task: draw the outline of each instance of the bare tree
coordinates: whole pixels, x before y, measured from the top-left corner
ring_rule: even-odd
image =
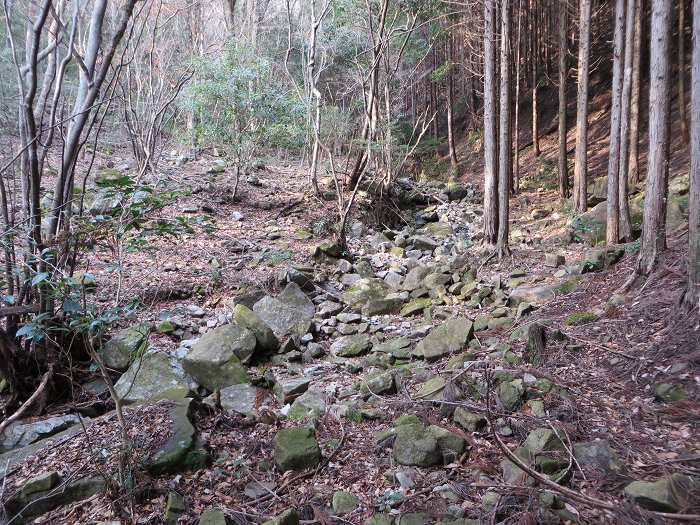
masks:
[[[498,209],[499,213],[498,223],[497,250],[499,259],[511,253],[508,245],[509,229],[509,204],[512,161],[511,114],[511,68],[509,48],[511,44],[510,38],[511,14],[510,0],[501,0],[501,11],[500,94],[499,147],[498,193],[499,197]]]
[[[619,239],[619,180],[620,128],[623,68],[623,48],[624,42],[625,0],[616,0],[615,9],[613,60],[612,103],[610,125],[610,136],[607,179],[607,217],[606,240],[608,244],[616,244]]]
[[[574,208],[579,212],[585,212],[587,208],[587,159],[588,137],[588,95],[590,44],[591,0],[580,0],[580,29],[578,63],[577,125],[576,132],[576,144],[574,174],[574,185],[573,200]]]
[[[652,0],[650,72],[649,119],[649,146],[647,184],[644,205],[644,215],[642,233],[642,241],[637,268],[637,273],[642,276],[649,276],[656,267],[660,254],[665,250],[666,244],[665,218],[666,210],[667,181],[669,157],[669,117],[670,95],[670,58],[669,54],[671,26],[672,0]]]
[[[495,0],[484,0],[484,131],[484,244],[490,246],[496,245],[498,230],[498,186],[496,110],[496,56],[495,43],[496,11]]]
[[[690,181],[689,202],[689,225],[688,280],[687,288],[684,298],[685,305],[690,308],[700,307],[700,1],[695,0],[693,4],[693,24],[692,30],[693,38],[691,88],[691,127],[690,131],[691,139]]]

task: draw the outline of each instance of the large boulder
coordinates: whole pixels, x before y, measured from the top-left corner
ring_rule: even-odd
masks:
[[[458,352],[464,349],[473,335],[473,325],[472,321],[466,318],[457,318],[449,319],[439,326],[433,329],[428,336],[419,343],[414,350],[414,355],[430,360],[438,359],[444,356]]]
[[[253,309],[260,319],[271,328],[277,338],[282,339],[294,335],[303,336],[309,331],[315,312],[315,307],[313,303],[295,282],[290,282],[278,297],[265,296],[254,305]]]
[[[296,470],[302,470],[315,467],[321,462],[321,451],[315,436],[315,431],[309,427],[300,427],[279,430],[276,435],[273,441],[275,463],[281,471]]]
[[[189,389],[188,381],[183,370],[164,353],[147,353],[140,359],[134,362],[130,367],[120,378],[115,385],[116,394],[126,403],[133,403],[163,397],[185,397]]]
[[[250,330],[255,336],[258,346],[265,351],[276,351],[280,345],[279,341],[268,325],[254,312],[243,304],[236,304],[233,308],[233,321],[240,327]]]
[[[256,348],[256,338],[252,331],[240,327],[236,325],[224,325],[206,333],[190,350],[183,361],[183,368],[199,383],[212,391],[232,385],[248,382],[248,374],[243,364],[250,360]]]
[[[150,323],[140,323],[117,332],[112,337],[99,351],[99,355],[107,368],[121,372],[127,369],[138,355],[145,349],[147,343],[147,339],[152,327]]]

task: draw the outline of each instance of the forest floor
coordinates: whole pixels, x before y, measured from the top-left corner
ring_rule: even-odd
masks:
[[[451,246],[466,242],[459,264],[476,271],[478,290],[489,290],[483,301],[435,298],[430,306],[413,314],[361,315],[346,322],[337,314],[315,319],[323,330],[312,334],[320,349],[311,356],[309,345],[249,368],[256,382],[255,416],[219,411],[199,402],[190,408],[198,444],[214,458],[209,467],[170,474],[146,473],[135,458],[133,490],[110,488],[84,500],[60,506],[34,522],[58,524],[114,522],[195,524],[206,509],[219,508],[231,523],[259,523],[293,507],[303,523],[384,523],[409,524],[436,523],[646,523],[667,520],[649,509],[691,514],[700,512],[700,487],[669,485],[671,507],[633,504],[622,492],[631,481],[653,481],[677,475],[700,476],[700,328],[697,312],[686,313],[677,306],[684,287],[685,230],[673,231],[660,270],[645,284],[621,296],[618,291],[634,270],[636,244],[622,246],[621,259],[599,271],[580,274],[591,246],[567,241],[573,214],[558,200],[549,169],[556,146],[552,135],[543,138],[543,154],[538,161],[523,153],[523,190],[512,202],[512,256],[501,261],[487,258],[477,245],[481,223],[479,198],[443,201],[441,184],[420,186],[436,196],[428,224],[450,225],[455,235],[438,241],[434,257],[424,250],[417,260],[443,274]],[[334,301],[351,287],[361,260],[369,261],[372,278],[383,279],[394,270],[403,277],[414,265],[392,236],[404,228],[366,223],[350,241],[352,266],[314,259],[314,248],[331,239],[336,203],[309,195],[305,172],[296,163],[273,163],[242,179],[237,200],[231,199],[233,180],[229,172],[207,173],[221,159],[208,155],[181,167],[166,163],[154,186],[188,190],[158,213],[158,221],[187,217],[193,228],[174,237],[153,237],[143,249],[124,254],[120,272],[115,269],[116,245],[107,237],[98,242],[79,268],[96,276],[98,304],[106,309],[117,296],[143,305],[124,326],[143,320],[157,327],[171,320],[177,330],[154,330],[148,338],[149,351],[177,358],[205,333],[230,322],[232,304],[280,292],[287,269],[295,266],[316,284],[309,295],[319,312],[322,301]],[[84,421],[89,431],[70,432],[16,462],[5,454],[1,497],[12,495],[38,474],[57,471],[62,479],[117,473],[120,428],[112,412]],[[342,333],[371,335],[374,347],[404,337],[412,347],[438,326],[455,317],[482,321],[457,365],[453,353],[429,362],[411,355],[387,361],[377,352],[349,358],[338,357],[335,345]],[[273,441],[280,430],[301,425],[288,415],[291,408],[264,386],[289,384],[306,379],[306,408],[324,459],[315,468],[299,472],[276,469]],[[505,462],[499,440],[513,451],[533,434],[555,428],[564,434],[563,450],[548,459],[567,472],[562,483],[580,495],[609,502],[614,510],[568,496],[523,476]],[[440,426],[464,445],[455,456],[431,465],[401,466],[397,460],[398,417],[416,415],[418,438],[426,425]],[[132,456],[145,459],[173,436],[171,402],[153,401],[127,408],[127,431],[136,444]],[[109,396],[94,389],[95,369],[76,366],[74,399],[49,405],[49,414],[62,415]],[[489,419],[490,425],[467,428],[450,408],[449,385],[480,388],[480,396],[456,398],[469,412]],[[508,298],[518,286],[532,293],[551,292],[532,300],[532,310],[522,315]],[[523,328],[539,324],[547,334],[541,355],[535,360]],[[477,163],[465,162],[464,186],[478,189],[482,177]],[[592,165],[600,174],[605,148],[593,125]],[[589,457],[572,451],[600,439],[611,447]],[[664,400],[656,390],[661,383],[683,392],[682,400]],[[503,383],[522,389],[513,407],[504,405]],[[119,153],[97,158],[101,168],[120,165]],[[353,494],[349,508],[341,510],[340,490]],[[547,254],[564,256],[565,264],[545,265]],[[389,388],[375,391],[377,377],[391,377]],[[173,493],[184,497],[183,508],[172,512]],[[423,206],[402,211],[410,218],[425,212]],[[538,471],[552,474],[546,465],[534,462]],[[682,160],[673,175],[682,175]],[[554,452],[544,446],[534,453]]]

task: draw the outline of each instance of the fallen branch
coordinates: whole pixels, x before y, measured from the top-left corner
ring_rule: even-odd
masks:
[[[53,374],[53,367],[50,367],[44,375],[40,384],[36,390],[20,407],[14,414],[4,420],[0,425],[0,434],[2,434],[8,426],[20,418],[32,404],[36,401],[46,388]]]

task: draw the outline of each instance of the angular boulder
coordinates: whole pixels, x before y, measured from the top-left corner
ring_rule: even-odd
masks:
[[[367,309],[367,305],[381,301],[385,299],[387,295],[391,293],[391,288],[386,282],[381,279],[373,278],[361,278],[354,283],[343,295],[343,301],[357,311],[361,311]]]
[[[182,369],[172,362],[168,356],[163,353],[146,353],[141,359],[134,362],[115,384],[115,390],[124,403],[133,403],[163,397],[185,397],[189,390],[188,381]]]
[[[235,325],[224,325],[208,332],[202,336],[198,342],[194,344],[183,361],[183,369],[198,382],[211,391],[232,385],[248,382],[248,375],[243,363],[249,362],[255,351],[257,341],[253,332]]]
[[[255,336],[257,343],[261,350],[266,351],[276,351],[280,345],[279,341],[269,326],[254,312],[243,304],[236,304],[233,309],[233,317],[235,324],[242,328],[250,330]]]
[[[271,328],[275,336],[280,339],[295,335],[302,336],[308,332],[316,310],[313,303],[295,282],[290,282],[278,297],[265,296],[253,306],[253,310],[264,323]]]

